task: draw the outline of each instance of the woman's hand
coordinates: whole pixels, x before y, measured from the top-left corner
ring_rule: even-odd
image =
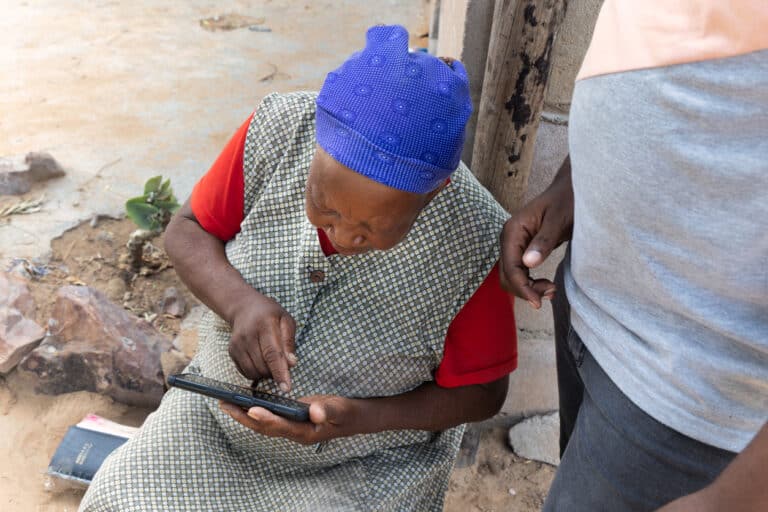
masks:
[[[300,399],[301,401],[310,404],[309,412],[310,422],[297,422],[276,415],[261,407],[254,407],[246,411],[235,405],[223,402],[219,404],[222,411],[243,425],[263,435],[271,437],[282,437],[304,445],[309,445],[340,437],[344,437],[364,432],[361,424],[362,418],[359,400],[329,395],[318,395]]]
[[[411,429],[437,432],[464,423],[484,420],[497,413],[504,402],[508,387],[508,375],[489,383],[448,388],[442,388],[433,382],[427,382],[412,390],[401,394],[385,397],[357,399],[328,395],[320,395],[302,398],[301,401],[310,404],[309,412],[310,422],[296,422],[277,416],[262,408],[254,407],[247,412],[232,404],[220,402],[220,408],[238,422],[255,431],[267,436],[287,438],[302,444],[312,444],[340,437],[386,431]]]
[[[253,380],[270,377],[274,379],[284,392],[289,392],[291,383],[289,369],[297,363],[295,352],[295,322],[288,312],[274,300],[254,291],[249,296],[238,301],[238,307],[234,309],[231,318],[232,334],[229,346],[229,354],[239,370],[246,377]]]
[[[551,299],[556,291],[554,283],[545,279],[531,279],[529,270],[542,264],[553,250],[571,237],[573,222],[573,195],[570,173],[570,161],[566,158],[558,174],[549,188],[518,211],[506,222],[501,237],[502,255],[500,261],[500,278],[502,287],[517,296],[528,301],[531,306],[539,309],[543,298]]]

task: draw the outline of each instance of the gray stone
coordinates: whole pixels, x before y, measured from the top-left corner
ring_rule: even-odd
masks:
[[[25,356],[38,345],[45,335],[45,330],[35,322],[27,318],[17,309],[4,306],[0,306],[0,374],[5,374],[11,371],[21,360]]]
[[[38,152],[31,152],[26,155],[23,165],[17,165],[11,161],[5,161],[0,164],[0,195],[19,195],[24,194],[30,191],[34,183],[44,181],[65,175],[65,172],[52,156],[46,153]]]
[[[103,293],[89,287],[65,286],[60,289],[53,310],[48,337],[20,363],[20,370],[31,373],[36,380],[36,391],[47,394],[57,394],[84,390],[105,394],[122,403],[147,407],[157,407],[164,392],[164,382],[159,357],[171,348],[171,342],[148,323],[109,301]]]
[[[34,316],[36,309],[34,301],[27,285],[27,281],[15,274],[4,272],[0,272],[0,306],[4,306],[15,309],[25,316],[30,317]]]
[[[550,464],[555,466],[559,465],[559,416],[557,412],[531,417],[511,427],[508,434],[508,439],[511,447],[518,456]]]
[[[169,287],[165,291],[162,299],[159,305],[159,313],[166,314],[176,317],[182,317],[186,311],[186,300],[177,288],[173,287]]]

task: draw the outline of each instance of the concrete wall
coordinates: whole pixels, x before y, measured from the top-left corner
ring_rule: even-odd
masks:
[[[467,141],[461,158],[466,164],[471,166],[471,156],[478,111],[482,89],[495,0],[439,0],[439,21],[438,26],[439,36],[437,44],[436,55],[457,58],[465,65],[470,82],[470,92],[475,109],[467,124]]]
[[[569,0],[565,19],[555,42],[548,86],[545,95],[545,105],[537,137],[533,163],[526,198],[530,200],[546,188],[567,154],[567,120],[575,78],[589,43],[602,0]],[[548,303],[537,312],[522,300],[516,302],[516,316],[519,332],[519,369],[512,374],[509,393],[503,412],[513,417],[518,417],[558,409],[551,309]],[[469,72],[475,105],[479,104],[494,0],[440,0],[439,34],[437,48],[437,55],[451,55],[461,58]],[[564,252],[561,247],[534,275],[551,278]],[[476,122],[475,118],[467,134],[464,159],[470,165],[472,143]]]

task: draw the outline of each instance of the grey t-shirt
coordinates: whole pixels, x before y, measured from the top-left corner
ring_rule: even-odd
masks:
[[[599,364],[628,398],[660,422],[688,436],[714,446],[736,452],[742,450],[768,419],[768,49],[735,57],[591,77],[577,82],[571,106],[569,136],[575,204],[575,222],[565,289],[572,306],[572,323]]]

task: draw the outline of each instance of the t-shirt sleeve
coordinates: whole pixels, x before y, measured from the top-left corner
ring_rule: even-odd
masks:
[[[240,230],[240,225],[244,217],[244,173],[243,169],[244,147],[246,137],[253,113],[232,137],[207,173],[199,180],[193,189],[190,201],[192,211],[199,224],[209,233],[224,241],[232,239]]]
[[[450,324],[445,341],[443,358],[435,374],[435,379],[438,385],[446,388],[488,383],[498,379],[513,371],[517,366],[517,340],[513,298],[502,289],[499,280],[498,263]]]

